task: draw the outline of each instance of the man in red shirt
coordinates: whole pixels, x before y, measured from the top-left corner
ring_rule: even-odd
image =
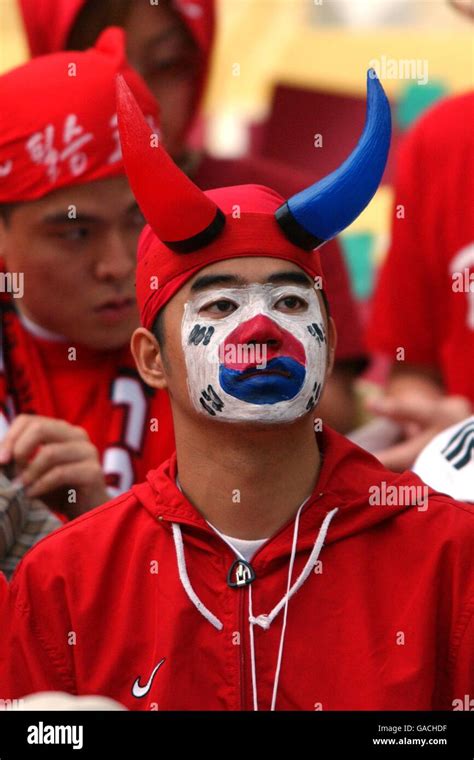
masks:
[[[12,582],[10,666],[4,689],[9,698],[44,689],[110,696],[134,710],[220,710],[449,709],[474,687],[474,645],[473,509],[429,490],[412,472],[399,476],[385,469],[376,459],[327,427],[314,432],[314,413],[333,363],[336,334],[323,297],[324,280],[317,248],[354,219],[374,194],[385,164],[390,137],[390,108],[377,79],[369,79],[369,107],[365,132],[353,155],[333,174],[286,201],[271,189],[253,184],[202,192],[173,164],[161,148],[150,148],[150,131],[127,87],[119,84],[121,138],[130,182],[149,224],[139,240],[137,290],[142,326],[133,334],[133,350],[140,372],[150,386],[169,389],[175,425],[177,453],[127,494],[60,529],[26,555]],[[160,289],[150,289],[150,276],[160,277]]]
[[[72,517],[102,503],[144,477],[150,466],[173,451],[172,423],[167,393],[155,394],[140,381],[129,350],[129,338],[138,321],[134,289],[135,247],[143,221],[124,174],[116,120],[115,75],[123,71],[151,121],[158,119],[156,103],[141,79],[126,63],[123,30],[110,29],[102,34],[95,48],[79,53],[60,53],[36,59],[0,77],[2,124],[0,131],[0,253],[4,266],[1,291],[0,464],[16,463],[19,483],[29,498],[42,497],[48,505]]]
[[[286,198],[312,183],[312,175],[279,162],[256,156],[246,156],[235,159],[216,158],[195,147],[196,139],[188,139],[200,117],[199,109],[207,81],[214,45],[216,24],[214,0],[184,0],[151,4],[145,0],[115,0],[111,3],[98,3],[94,0],[21,0],[20,5],[32,56],[65,49],[79,50],[93,45],[100,30],[111,24],[122,26],[126,33],[127,59],[143,78],[160,105],[160,125],[165,148],[183,170],[204,190],[226,185],[257,183],[269,186]],[[334,370],[327,383],[320,411],[322,418],[341,432],[348,432],[357,426],[357,406],[354,381],[367,365],[367,356],[357,304],[353,296],[341,248],[336,238],[327,243],[325,274],[332,315],[338,327],[338,340]]]
[[[437,433],[472,414],[474,399],[474,226],[472,210],[474,203],[474,93],[470,92],[442,101],[422,117],[408,135],[397,157],[398,172],[392,222],[391,246],[381,271],[375,294],[367,344],[374,352],[386,354],[392,360],[392,371],[384,399],[372,405],[372,410],[402,423],[402,442],[376,454],[386,466],[400,471],[412,466],[419,453]],[[473,16],[472,5],[452,2],[460,9]]]

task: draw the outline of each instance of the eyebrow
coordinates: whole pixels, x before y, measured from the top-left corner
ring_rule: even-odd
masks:
[[[204,275],[196,279],[191,288],[191,292],[199,292],[208,288],[223,285],[238,287],[244,287],[249,284],[245,279],[237,275],[223,274],[215,275]],[[312,282],[309,277],[302,272],[289,271],[285,272],[280,272],[273,274],[268,277],[266,282],[272,284],[283,284],[288,283],[301,285],[305,287],[312,287]]]
[[[83,223],[99,223],[104,221],[104,218],[93,214],[85,213],[79,213],[74,217],[70,218],[64,210],[45,215],[42,219],[42,222],[48,224]],[[128,207],[124,210],[123,214],[127,215],[133,212],[139,208],[137,202],[133,200]]]
[[[288,283],[301,285],[305,287],[311,287],[313,284],[311,279],[305,274],[302,272],[289,271],[285,272],[280,272],[269,276],[267,282],[274,284],[283,283]]]

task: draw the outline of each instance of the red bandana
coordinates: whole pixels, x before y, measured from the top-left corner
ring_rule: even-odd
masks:
[[[201,269],[218,261],[248,256],[258,256],[282,259],[295,263],[312,278],[319,278],[319,288],[324,284],[319,251],[308,252],[294,245],[283,236],[273,213],[285,200],[274,190],[258,185],[242,185],[206,191],[205,196],[213,200],[224,213],[226,218],[224,230],[217,239],[205,247],[192,253],[178,253],[170,249],[155,235],[150,226],[146,226],[139,239],[136,281],[136,290],[142,325],[150,329],[158,312],[186,282]],[[183,217],[182,227],[187,223]]]
[[[11,71],[0,77],[0,101],[2,105],[2,119],[0,129],[0,204],[35,200],[59,188],[115,176],[124,172],[118,134],[115,100],[115,77],[120,71],[143,108],[147,119],[153,130],[157,130],[158,112],[156,102],[141,79],[128,65],[125,58],[124,32],[117,28],[108,28],[100,37],[95,47],[83,52],[65,52],[41,57]]]
[[[215,262],[232,258],[251,256],[263,256],[283,259],[295,263],[312,277],[322,278],[319,252],[303,250],[285,237],[275,218],[275,212],[285,200],[273,190],[259,185],[245,185],[221,188],[203,192],[179,169],[161,146],[154,146],[150,130],[136,101],[123,79],[118,75],[117,91],[120,134],[129,182],[148,224],[139,238],[136,280],[137,299],[143,326],[150,328],[158,312],[197,271]],[[218,226],[219,234],[214,236]]]
[[[150,328],[157,313],[196,271],[215,262],[238,257],[261,256],[283,259],[294,263],[317,280],[316,287],[324,287],[318,249],[354,221],[371,200],[382,177],[390,145],[391,124],[390,107],[384,91],[373,69],[367,72],[367,115],[364,130],[354,151],[336,171],[293,196],[286,201],[273,190],[257,185],[242,185],[203,192],[180,170],[154,138],[139,105],[122,77],[117,75],[118,120],[126,170],[130,185],[148,223],[139,240],[137,271],[137,296],[143,326]]]

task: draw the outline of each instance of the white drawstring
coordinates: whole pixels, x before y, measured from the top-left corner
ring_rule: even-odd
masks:
[[[293,534],[292,548],[289,565],[287,588],[286,594],[268,615],[253,616],[251,585],[249,589],[249,612],[252,682],[254,711],[258,711],[258,699],[256,675],[255,652],[253,625],[260,625],[263,629],[268,629],[276,616],[284,605],[284,614],[273,687],[272,700],[270,710],[275,711],[276,702],[282,661],[286,629],[289,600],[303,584],[308,577],[316,563],[324,542],[330,522],[339,509],[336,508],[327,514],[321,526],[312,551],[304,568],[294,585],[290,588],[298,537],[300,513],[306,502],[300,506],[296,516]]]
[[[177,560],[179,576],[184,589],[191,601],[202,615],[207,620],[218,630],[222,630],[223,624],[204,604],[197,595],[191,585],[187,571],[181,531],[179,524],[172,523],[172,528]]]
[[[292,597],[306,581],[317,561],[325,540],[330,523],[338,509],[336,508],[326,514],[317,536],[311,553],[300,575],[291,587],[291,582],[298,538],[300,514],[307,501],[305,500],[298,511],[295,519],[286,593],[279,602],[268,615],[262,614],[255,617],[253,613],[252,586],[249,584],[249,635],[250,639],[253,707],[254,711],[258,711],[258,698],[255,654],[254,625],[258,625],[266,631],[284,606],[284,614],[273,687],[272,700],[270,710],[275,710],[284,647],[289,601]],[[189,599],[199,612],[218,630],[222,630],[223,624],[217,617],[213,615],[199,598],[191,585],[187,571],[181,530],[179,524],[172,522],[172,528],[180,580]],[[244,560],[243,555],[225,539],[224,539],[239,557]]]
[[[275,688],[278,684],[281,662],[281,658],[286,627],[286,620],[289,597],[289,592],[296,548],[297,539],[299,528],[300,513],[307,501],[306,499],[298,510],[296,515],[293,533],[292,548],[289,566],[287,586],[285,609],[276,668],[274,680],[274,685],[272,697],[271,711],[274,711],[274,703],[276,699],[276,692]],[[253,698],[253,707],[254,711],[259,711],[256,671],[254,628],[254,624],[260,624],[267,630],[272,622],[267,621],[266,615],[259,616],[265,623],[258,623],[259,618],[253,617],[253,610],[252,589],[250,585],[249,590],[249,628],[251,659],[252,688]]]
[[[288,577],[286,596],[286,600],[284,610],[284,614],[278,654],[277,665],[275,673],[273,693],[272,696],[271,711],[275,711],[275,706],[279,680],[285,638],[290,588],[296,551],[297,541],[299,529],[299,522],[302,506],[298,511],[295,522],[295,526],[293,534],[292,550],[290,558]]]
[[[260,626],[265,629],[268,629],[276,616],[287,602],[305,582],[311,572],[313,567],[316,563],[325,539],[330,522],[338,510],[337,508],[327,514],[322,524],[312,551],[306,564],[296,582],[280,601],[268,615],[261,615],[252,618],[251,622]]]

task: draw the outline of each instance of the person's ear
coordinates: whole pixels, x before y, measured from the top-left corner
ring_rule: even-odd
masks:
[[[327,379],[332,373],[334,365],[335,359],[335,355],[337,343],[337,332],[336,328],[335,323],[332,317],[329,317],[328,322],[328,334],[327,338],[328,342],[327,367],[327,371],[326,375]]]
[[[157,389],[163,389],[167,388],[166,374],[164,370],[162,352],[159,344],[155,336],[148,330],[142,327],[138,327],[133,333],[130,344],[131,349],[139,374],[145,383],[150,386]]]

